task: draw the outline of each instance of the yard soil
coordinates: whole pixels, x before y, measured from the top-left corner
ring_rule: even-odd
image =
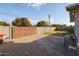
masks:
[[[54,36],[50,36],[43,34],[38,34],[36,35],[25,37],[18,39],[13,39],[13,42],[3,43],[5,44],[0,45],[0,55],[5,56],[59,56],[70,55],[73,54],[71,55],[76,55],[74,51],[74,54],[73,52],[70,54],[68,53],[64,47],[64,40],[63,36],[56,36],[52,35]]]
[[[13,39],[13,42],[16,43],[29,43],[39,39],[45,37],[49,35],[40,34],[36,34],[34,35],[33,35],[25,37]]]

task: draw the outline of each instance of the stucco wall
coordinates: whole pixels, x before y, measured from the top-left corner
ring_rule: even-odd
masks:
[[[1,32],[5,33],[5,36],[7,39],[10,38],[10,27],[8,26],[0,26],[0,32]]]
[[[37,28],[37,33],[43,33],[53,31],[57,28],[55,27],[37,27],[36,30]]]

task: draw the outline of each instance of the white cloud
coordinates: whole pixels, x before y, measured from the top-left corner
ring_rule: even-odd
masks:
[[[37,9],[38,10],[47,3],[30,3],[29,2],[28,7],[32,7]]]

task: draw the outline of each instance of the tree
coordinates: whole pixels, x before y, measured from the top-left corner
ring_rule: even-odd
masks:
[[[2,21],[0,21],[0,25],[3,26],[8,26],[10,25],[6,22]]]
[[[32,25],[29,20],[28,18],[16,18],[13,22],[12,20],[12,24],[15,26],[23,27],[27,27],[32,26]]]
[[[66,27],[66,25],[64,24],[60,25],[62,24],[52,24],[51,27]]]
[[[4,22],[3,26],[9,26],[11,25],[6,22]]]
[[[47,27],[48,25],[48,23],[44,21],[39,21],[41,22],[38,22],[36,26],[41,27]]]

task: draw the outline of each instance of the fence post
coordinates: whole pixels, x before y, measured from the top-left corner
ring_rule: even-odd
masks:
[[[11,39],[13,39],[13,27],[11,27]]]

